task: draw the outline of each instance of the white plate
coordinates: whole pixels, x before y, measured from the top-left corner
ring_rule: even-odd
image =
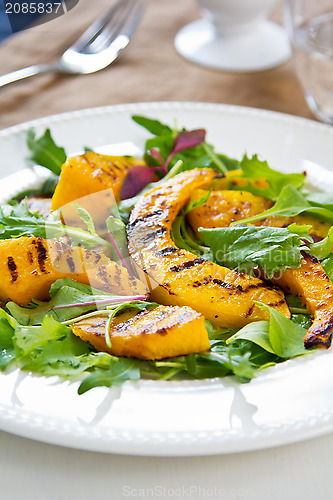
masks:
[[[180,382],[161,382],[151,381],[127,382],[120,388],[96,388],[81,396],[76,395],[78,383],[59,382],[57,378],[31,376],[17,370],[0,376],[0,428],[15,434],[59,445],[97,451],[139,455],[179,456],[204,455],[252,450],[295,442],[333,430],[333,350],[311,354],[264,371],[248,384],[242,385],[231,378]],[[246,152],[250,154],[259,153],[272,167],[285,171],[310,171],[311,182],[324,189],[331,190],[333,182],[333,128],[312,121],[271,112],[252,109],[212,104],[188,103],[150,103],[115,106],[79,111],[45,118],[0,131],[1,175],[11,177],[1,181],[1,193],[4,197],[11,190],[20,189],[24,183],[34,183],[35,177],[28,171],[17,173],[26,167],[24,160],[28,152],[25,145],[26,131],[32,125],[39,134],[49,126],[56,141],[65,146],[68,153],[78,152],[84,145],[104,150],[105,145],[116,144],[118,153],[141,151],[148,133],[131,121],[131,114],[141,114],[159,119],[173,125],[175,118],[179,126],[190,128],[206,127],[207,140],[215,145],[220,152],[239,158]]]

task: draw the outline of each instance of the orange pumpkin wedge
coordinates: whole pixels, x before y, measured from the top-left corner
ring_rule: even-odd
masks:
[[[71,325],[72,332],[95,347],[99,351],[104,351],[116,356],[132,357],[147,360],[160,359],[206,351],[210,348],[208,336],[203,316],[189,307],[167,306],[161,306],[138,313],[132,310],[122,313],[111,320],[108,326],[108,333],[111,343],[111,348],[107,343],[105,337],[107,318],[103,316],[95,316],[81,320]]]
[[[71,246],[54,239],[50,240],[34,237],[21,237],[7,240],[0,240],[0,300],[4,302],[13,301],[21,305],[28,305],[32,299],[43,300],[48,300],[48,293],[52,283],[61,278],[68,278],[117,295],[141,295],[146,293],[146,286],[135,278],[129,275],[128,271],[102,254],[76,246]]]
[[[176,247],[171,235],[173,222],[180,210],[189,200],[194,189],[210,186],[216,173],[211,169],[194,169],[181,173],[150,191],[140,198],[132,211],[127,229],[129,253],[133,260],[146,274],[150,280],[152,300],[167,305],[187,305],[200,312],[214,325],[224,327],[239,328],[250,322],[269,318],[269,314],[257,305],[255,301],[262,302],[276,309],[289,318],[290,314],[283,292],[259,279],[218,265],[182,249]]]

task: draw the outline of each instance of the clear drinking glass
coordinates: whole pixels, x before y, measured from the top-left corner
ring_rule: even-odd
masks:
[[[325,122],[333,125],[333,0],[285,0],[285,19],[293,51],[293,57],[296,73],[302,86],[308,105],[316,117]]]

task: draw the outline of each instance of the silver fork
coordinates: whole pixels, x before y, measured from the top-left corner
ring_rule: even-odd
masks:
[[[34,65],[0,76],[0,88],[9,84],[35,75],[54,71],[56,72],[72,74],[86,74],[98,71],[108,66],[118,58],[123,51],[128,45],[135,30],[142,16],[144,8],[144,4],[143,0],[118,0],[118,2],[103,16],[92,23],[76,42],[65,51],[59,59],[53,62]]]

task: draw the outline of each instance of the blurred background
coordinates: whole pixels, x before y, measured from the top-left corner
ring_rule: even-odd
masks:
[[[94,106],[145,101],[200,101],[233,104],[269,109],[301,116],[312,117],[307,105],[290,60],[272,69],[254,72],[238,73],[209,69],[190,62],[177,53],[173,41],[181,28],[201,17],[198,5],[194,0],[147,0],[145,13],[132,42],[123,56],[108,68],[94,74],[79,76],[69,76],[50,74],[40,76],[0,89],[0,129],[27,120],[51,114]],[[110,7],[110,0],[81,0],[65,13],[48,22],[24,30],[4,39],[0,45],[1,75],[32,64],[54,60],[71,44],[91,21]],[[282,25],[282,3],[278,1],[268,16]],[[2,33],[6,34],[6,28],[1,27]]]

